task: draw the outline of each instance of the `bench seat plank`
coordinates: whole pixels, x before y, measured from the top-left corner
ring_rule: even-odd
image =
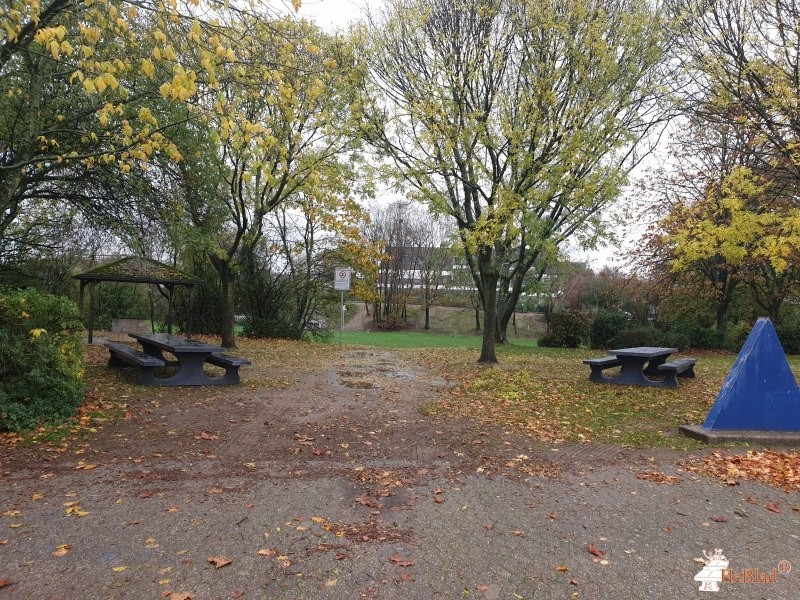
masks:
[[[665,374],[665,385],[668,387],[677,387],[677,377],[695,378],[694,367],[697,358],[688,357],[675,359],[657,366],[658,372]]]
[[[221,380],[227,384],[237,384],[240,382],[239,367],[246,365],[251,365],[251,360],[222,353],[215,353],[206,359],[206,362],[225,369],[225,374]]]
[[[105,344],[108,348],[111,354],[111,358],[115,358],[141,367],[165,367],[165,361],[142,352],[124,344],[109,342]],[[117,364],[110,366],[121,366]]]
[[[144,385],[154,385],[157,381],[154,374],[154,370],[165,366],[165,361],[157,357],[152,356],[121,343],[106,342],[105,345],[110,351],[110,355],[108,365],[112,367],[117,367],[131,365],[138,367],[137,383]]]
[[[591,371],[589,378],[591,382],[601,383],[609,381],[609,379],[603,375],[603,370],[607,368],[611,368],[619,366],[622,364],[621,360],[615,356],[605,356],[607,357],[593,358],[583,360],[583,364],[589,364]]]

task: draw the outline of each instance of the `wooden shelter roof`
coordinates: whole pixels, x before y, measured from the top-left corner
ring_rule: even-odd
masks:
[[[184,285],[191,286],[200,285],[202,280],[173,267],[148,258],[130,256],[118,259],[98,266],[72,277],[84,283],[88,282],[113,281],[118,282]]]

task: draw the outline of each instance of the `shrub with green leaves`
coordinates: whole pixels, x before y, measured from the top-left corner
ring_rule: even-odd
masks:
[[[629,317],[621,311],[616,310],[614,311],[601,311],[596,314],[592,321],[590,336],[592,348],[610,348],[619,347],[624,344],[618,343],[618,335],[629,326]]]
[[[549,321],[549,333],[539,340],[539,346],[576,348],[587,343],[589,338],[590,328],[590,317],[585,313],[573,310],[561,310],[551,314]]]
[[[32,290],[16,290],[0,287],[0,430],[16,431],[31,428],[46,422],[59,422],[71,416],[83,400],[82,382],[84,366],[81,336],[83,329],[76,305],[68,299]]]

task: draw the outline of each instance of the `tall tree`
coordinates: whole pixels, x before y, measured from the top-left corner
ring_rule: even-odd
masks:
[[[217,67],[201,130],[189,126],[181,136],[194,151],[186,153],[178,175],[184,188],[182,214],[186,214],[192,231],[186,233],[204,248],[221,281],[223,302],[221,338],[223,346],[234,347],[235,279],[242,257],[253,253],[264,236],[267,216],[283,204],[304,198],[315,223],[325,214],[327,227],[334,229],[348,220],[336,219],[352,211],[351,197],[358,192],[350,153],[354,145],[346,125],[357,80],[348,45],[344,40],[327,36],[311,24],[287,19],[276,20],[252,17],[238,22],[225,31],[224,39],[236,39],[236,60]],[[222,41],[222,34],[209,38],[210,49]]]
[[[137,176],[158,155],[177,162],[181,156],[168,134],[172,127],[207,111],[204,95],[216,87],[216,70],[220,65],[236,61],[236,37],[220,38],[221,22],[240,20],[250,11],[270,12],[267,0],[245,7],[225,0],[178,0],[166,2],[159,0],[98,0],[79,2],[63,0],[9,0],[0,11],[0,239],[31,201],[67,202],[87,212],[118,219],[124,217],[134,205],[123,189],[128,179]]]
[[[682,15],[681,46],[679,55],[685,58],[689,83],[681,91],[688,100],[689,107],[698,112],[708,121],[722,125],[731,125],[731,107],[735,107],[737,127],[748,130],[763,141],[762,161],[796,181],[800,178],[800,116],[797,105],[800,89],[800,5],[797,0],[672,0],[676,11]]]
[[[798,244],[792,230],[798,217],[797,198],[781,172],[763,161],[766,150],[762,139],[748,127],[742,127],[731,112],[728,123],[709,122],[701,112],[688,122],[672,143],[672,160],[656,179],[663,215],[657,227],[646,236],[647,246],[652,252],[650,264],[668,264],[671,273],[693,276],[698,284],[710,287],[713,295],[717,329],[723,333],[727,328],[729,308],[745,284],[757,294],[757,301],[776,315],[782,301],[790,291],[784,272],[794,270]]]
[[[389,0],[383,22],[373,25],[366,54],[371,76],[370,102],[364,104],[365,136],[396,165],[395,177],[413,189],[413,196],[454,219],[487,319],[479,362],[496,363],[495,340],[502,339],[533,263],[552,256],[565,240],[576,238],[589,247],[606,233],[600,214],[618,195],[627,171],[641,156],[641,144],[663,116],[658,101],[665,34],[664,20],[651,3],[638,0],[585,1],[483,0]]]

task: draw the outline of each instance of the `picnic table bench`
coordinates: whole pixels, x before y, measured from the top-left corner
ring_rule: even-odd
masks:
[[[124,344],[111,342],[106,342],[105,345],[110,351],[110,355],[108,365],[112,367],[117,367],[134,366],[138,367],[138,383],[145,385],[154,385],[155,378],[154,374],[154,370],[165,366],[165,361]]]
[[[590,365],[591,372],[589,377],[590,381],[597,382],[603,382],[608,378],[603,375],[603,369],[616,367],[622,364],[620,360],[615,356],[608,356],[599,358],[585,359],[582,363]]]
[[[249,360],[225,354],[222,347],[169,334],[151,334],[129,333],[129,336],[137,340],[143,346],[141,351],[126,345],[110,342],[105,344],[110,350],[109,366],[123,366],[132,365],[138,367],[138,382],[145,385],[164,386],[195,385],[228,385],[240,383],[239,370],[240,366],[252,364]],[[226,369],[223,376],[213,376],[206,372],[203,367],[206,363]],[[156,377],[155,370],[164,367],[176,367],[170,372],[160,373]],[[164,356],[163,351],[172,354],[176,360],[171,360]]]
[[[695,378],[694,367],[696,362],[696,358],[687,357],[676,359],[662,364],[657,367],[658,371],[665,375],[665,383],[666,387],[678,387],[677,377],[680,376],[691,378]]]
[[[682,358],[677,358],[667,362],[668,357],[673,353],[677,352],[677,348],[649,347],[634,347],[609,350],[609,356],[597,358],[584,359],[583,363],[589,365],[591,370],[589,377],[590,381],[597,383],[610,383],[659,387],[677,387],[677,376],[686,377],[694,377],[694,365],[697,359],[688,357]],[[603,371],[617,366],[621,367],[619,375],[615,377],[606,376]],[[652,379],[647,376],[663,376],[662,380]]]
[[[222,379],[221,383],[232,384],[236,384],[240,383],[239,370],[241,366],[252,364],[250,360],[221,353],[215,353],[206,359],[208,363],[225,368],[225,374]]]

